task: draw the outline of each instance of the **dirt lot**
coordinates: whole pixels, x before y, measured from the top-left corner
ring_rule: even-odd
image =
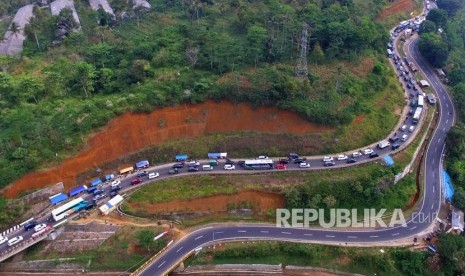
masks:
[[[194,212],[223,212],[228,210],[228,206],[231,208],[236,208],[242,204],[247,204],[249,208],[252,203],[252,209],[259,211],[265,211],[271,209],[282,208],[286,204],[283,198],[280,194],[255,191],[242,191],[238,193],[230,195],[220,195],[195,199],[184,201],[173,201],[161,203],[147,204],[139,204],[134,202],[128,203],[131,209],[135,211],[144,211],[150,214],[181,212],[185,212],[189,213]]]
[[[8,197],[16,197],[20,192],[34,188],[39,188],[62,181],[65,185],[65,191],[74,186],[78,173],[90,170],[130,152],[134,152],[152,145],[158,145],[173,138],[186,137],[197,137],[205,134],[227,132],[252,131],[274,133],[282,133],[305,134],[312,132],[327,132],[332,130],[311,123],[293,113],[275,108],[265,107],[254,109],[248,104],[235,104],[228,102],[222,102],[218,103],[211,101],[194,105],[183,105],[156,110],[149,114],[135,114],[127,113],[110,121],[104,129],[89,138],[83,151],[77,155],[66,160],[59,166],[42,171],[30,173],[11,184],[3,190],[3,194]]]
[[[395,0],[391,5],[382,11],[380,13],[377,18],[377,20],[381,20],[392,15],[400,13],[408,13],[413,11],[415,7],[415,3],[411,0]]]

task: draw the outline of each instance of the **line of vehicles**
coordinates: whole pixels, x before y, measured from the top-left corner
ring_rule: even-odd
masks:
[[[38,236],[50,230],[51,230],[51,226],[48,225],[44,223],[40,224],[39,224],[34,220],[32,220],[28,222],[23,226],[26,231],[33,229],[34,233],[35,232],[32,236],[33,238]],[[19,235],[9,239],[5,236],[0,236],[0,245],[5,243],[6,242],[9,247],[10,247],[19,243],[23,241],[24,240],[23,236]]]

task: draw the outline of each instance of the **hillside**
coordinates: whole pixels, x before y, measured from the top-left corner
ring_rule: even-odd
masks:
[[[373,113],[373,104],[388,85],[389,69],[384,58],[384,46],[387,41],[387,31],[373,20],[377,13],[364,11],[359,4],[348,1],[322,1],[319,5],[307,2],[259,1],[150,1],[149,9],[138,7],[133,12],[133,5],[121,0],[108,1],[118,21],[102,10],[93,11],[88,1],[73,1],[76,12],[65,9],[53,17],[49,7],[34,8],[34,17],[25,31],[27,37],[21,59],[1,57],[0,90],[0,141],[0,172],[2,176],[0,186],[4,186],[28,172],[55,164],[79,150],[89,133],[105,124],[111,119],[126,112],[150,112],[154,109],[186,103],[198,103],[209,99],[249,103],[253,106],[276,106],[296,113],[313,123],[326,127],[343,127],[354,121],[357,116]],[[309,73],[306,78],[296,78],[295,71],[300,49],[303,22],[308,23],[308,57]],[[378,1],[370,0],[362,5],[382,9]],[[352,71],[364,60],[369,60],[371,65],[357,71]]]

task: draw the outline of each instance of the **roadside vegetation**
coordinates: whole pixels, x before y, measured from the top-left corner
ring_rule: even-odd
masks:
[[[74,27],[75,23],[67,10],[55,18],[45,9],[34,9],[35,16],[25,31],[27,38],[21,59],[0,58],[0,91],[0,127],[2,131],[0,135],[0,187],[8,184],[30,171],[55,164],[79,150],[88,134],[124,112],[149,112],[156,108],[184,103],[198,103],[208,99],[250,103],[254,106],[275,106],[296,112],[310,121],[327,126],[344,128],[360,114],[370,114],[365,126],[383,124],[378,131],[374,126],[360,141],[368,141],[383,136],[396,119],[391,108],[398,99],[387,100],[388,105],[381,99],[377,111],[374,102],[389,88],[395,88],[396,84],[390,81],[390,70],[384,58],[384,46],[388,39],[386,29],[373,21],[374,12],[366,14],[362,7],[368,6],[376,10],[385,5],[379,1],[325,1],[317,3],[246,2],[240,1],[189,3],[152,1],[153,11],[131,14],[132,18],[114,23],[108,21],[104,13],[91,11],[85,1],[75,1],[82,25],[82,32],[67,31],[64,40],[56,30],[56,25]],[[310,24],[308,60],[310,70],[306,79],[295,78],[295,64],[299,53],[298,44],[303,22]],[[350,70],[365,58],[372,59],[372,65],[364,75]],[[132,9],[126,1],[109,1],[117,13]],[[10,0],[5,10],[11,12],[16,8]],[[320,73],[316,70],[323,65],[329,70]],[[345,137],[344,142],[356,140]]]

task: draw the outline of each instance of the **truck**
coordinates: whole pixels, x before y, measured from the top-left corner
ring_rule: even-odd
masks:
[[[417,107],[414,113],[412,122],[415,124],[419,122],[421,115],[422,111],[422,107]]]
[[[115,196],[108,201],[108,202],[103,205],[99,207],[99,210],[102,215],[107,215],[111,212],[123,201],[123,197],[120,195],[115,195]]]
[[[384,140],[382,141],[380,141],[379,145],[378,143],[378,148],[381,149],[383,149],[391,145],[390,144],[388,141]]]

